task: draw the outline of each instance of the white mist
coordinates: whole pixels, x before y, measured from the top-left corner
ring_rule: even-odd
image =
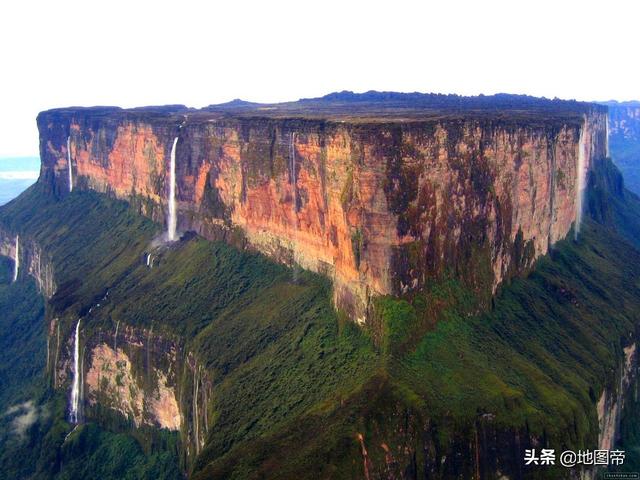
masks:
[[[577,179],[576,198],[576,219],[574,233],[574,239],[577,240],[580,230],[582,219],[584,194],[586,178],[586,158],[587,154],[586,149],[586,118],[580,131],[578,150]]]

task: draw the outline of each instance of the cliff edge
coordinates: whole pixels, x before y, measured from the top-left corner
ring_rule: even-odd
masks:
[[[369,318],[372,297],[386,294],[401,295],[422,289],[433,279],[452,275],[488,299],[502,281],[527,269],[557,241],[566,237],[579,217],[580,191],[590,168],[606,155],[606,107],[586,103],[555,101],[508,95],[472,97],[371,92],[361,95],[343,92],[316,99],[269,105],[237,101],[196,110],[180,106],[122,109],[111,107],[53,109],[38,115],[42,169],[39,181],[61,197],[72,188],[97,190],[131,202],[144,214],[163,223],[167,217],[171,186],[171,151],[175,138],[175,195],[178,231],[194,231],[209,239],[224,239],[251,247],[283,263],[325,274],[334,281],[334,304],[360,323]]]

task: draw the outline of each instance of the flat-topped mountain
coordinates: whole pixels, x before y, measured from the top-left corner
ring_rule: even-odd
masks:
[[[555,242],[567,236],[579,216],[581,192],[588,170],[605,155],[606,107],[584,103],[508,95],[465,97],[452,95],[344,92],[296,102],[266,105],[236,101],[199,110],[179,106],[147,107],[127,110],[108,107],[55,109],[38,115],[43,167],[40,181],[62,196],[73,187],[106,192],[137,204],[141,212],[162,223],[169,215],[171,183],[171,150],[175,144],[175,200],[178,230],[192,230],[207,238],[242,238],[242,243],[277,260],[325,274],[334,281],[335,304],[361,323],[367,318],[372,296],[388,294],[406,294],[449,272],[465,280],[469,286],[490,296],[502,280],[526,269]]]
[[[18,357],[15,370],[0,373],[13,412],[48,412],[29,431],[25,446],[5,443],[0,469],[17,478],[50,470],[85,479],[94,470],[122,477],[112,458],[122,458],[161,478],[390,478],[566,478],[573,472],[561,466],[522,466],[527,449],[627,449],[630,469],[636,459],[632,424],[637,424],[637,330],[640,200],[628,192],[607,154],[607,109],[589,104],[513,96],[474,97],[382,93],[342,94],[272,106],[238,101],[197,110],[181,106],[65,108],[41,113],[38,119],[43,164],[39,182],[0,210],[0,257],[0,284],[0,303],[5,358]],[[20,390],[37,387],[40,400],[24,403]],[[17,309],[14,298],[21,290],[27,296]],[[595,473],[586,465],[580,475]]]

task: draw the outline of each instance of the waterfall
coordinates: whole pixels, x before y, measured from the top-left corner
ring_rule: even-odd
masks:
[[[71,159],[70,140],[70,136],[68,136],[67,139],[67,156],[68,170],[68,174],[69,192],[72,192],[73,188],[73,175]]]
[[[149,253],[147,253],[146,260],[146,266],[150,268],[151,268],[151,254]]]
[[[86,349],[86,343],[82,349],[82,354],[80,355],[79,374],[80,372],[79,389],[79,402],[78,413],[79,411],[78,418],[81,419],[81,406],[80,402],[84,397],[84,361]]]
[[[19,245],[19,235],[17,235],[16,238],[15,248],[15,252],[14,269],[13,282],[17,282],[18,276],[20,266]]]
[[[117,339],[119,324],[120,320],[118,320],[116,324],[115,332],[114,337],[114,351],[117,358]]]
[[[605,136],[606,134],[605,141],[605,145],[606,157],[610,159],[609,139],[609,119],[608,114],[606,118],[605,116]]]
[[[71,395],[71,400],[70,423],[78,423],[79,421],[80,386],[80,375],[81,377],[80,366],[79,344],[80,322],[80,318],[76,325],[74,343],[74,370],[73,383]]]
[[[586,159],[586,137],[585,133],[586,127],[586,119],[580,131],[579,139],[578,152],[577,175],[576,201],[576,219],[574,233],[574,239],[577,240],[579,235],[583,211],[583,205],[586,175],[586,167],[585,163]]]
[[[170,158],[170,177],[169,200],[168,199],[169,207],[169,211],[167,223],[167,239],[174,242],[176,235],[177,220],[176,215],[175,195],[176,181],[176,163],[175,158],[177,142],[178,142],[178,137],[176,137],[173,142]]]
[[[196,453],[198,453],[200,448],[199,429],[198,403],[198,401],[199,371],[200,373],[199,367],[196,360],[194,368],[194,391],[193,398],[194,420],[194,437],[195,441]]]

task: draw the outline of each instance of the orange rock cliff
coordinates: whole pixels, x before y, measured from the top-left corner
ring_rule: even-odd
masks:
[[[155,107],[127,110],[108,107],[60,109],[43,112],[38,117],[42,166],[40,181],[61,197],[69,192],[69,167],[74,189],[92,189],[129,201],[155,220],[165,223],[169,188],[171,147],[176,136],[176,195],[179,231],[192,230],[209,239],[243,240],[243,244],[279,261],[325,274],[334,282],[334,303],[357,322],[365,322],[371,311],[371,299],[380,294],[406,295],[423,287],[430,279],[451,275],[462,279],[468,286],[491,295],[502,281],[526,269],[555,242],[567,237],[577,217],[579,149],[583,148],[584,169],[589,172],[605,154],[606,108],[589,104],[521,98],[479,97],[472,99],[456,98],[455,109],[441,97],[425,95],[416,100],[411,97],[351,103],[342,98],[271,105],[233,103],[196,110],[180,107]]]

